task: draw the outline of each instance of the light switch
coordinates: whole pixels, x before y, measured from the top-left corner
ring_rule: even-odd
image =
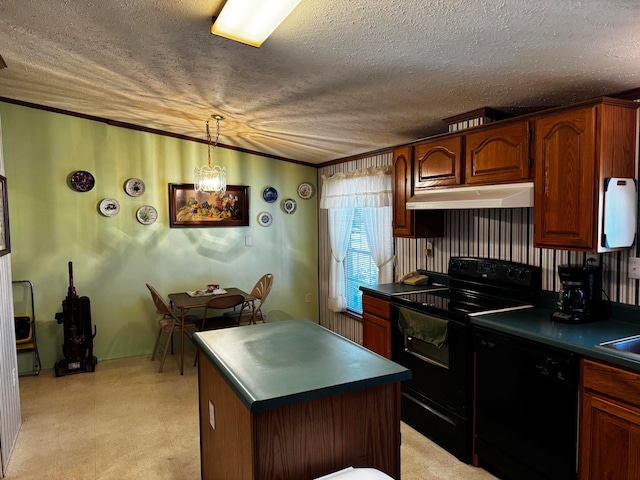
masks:
[[[250,236],[246,236],[245,239],[245,246],[247,247],[251,247],[252,245],[252,237]]]

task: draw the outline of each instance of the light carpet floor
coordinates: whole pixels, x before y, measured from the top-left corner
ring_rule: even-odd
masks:
[[[38,377],[20,377],[22,425],[6,474],[6,480],[195,480],[200,478],[197,371],[189,362],[190,355],[186,356],[185,374],[181,377],[178,372],[179,354],[167,359],[163,373],[157,373],[158,361],[151,362],[149,356],[137,357],[99,362],[94,373],[85,373],[56,378],[52,370],[45,370]],[[402,424],[401,470],[403,480],[483,480],[495,478],[483,470],[464,464],[406,425]]]

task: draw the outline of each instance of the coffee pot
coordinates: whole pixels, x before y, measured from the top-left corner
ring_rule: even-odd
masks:
[[[605,318],[602,297],[602,270],[600,266],[590,265],[559,265],[558,272],[562,286],[558,294],[557,309],[551,316],[552,320],[570,323],[588,322]]]

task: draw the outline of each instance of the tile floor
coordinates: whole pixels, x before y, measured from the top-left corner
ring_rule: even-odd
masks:
[[[9,480],[112,480],[157,480],[195,480],[200,478],[198,409],[197,370],[187,362],[184,377],[178,374],[179,355],[167,358],[163,373],[157,373],[158,361],[151,362],[149,356],[137,357],[99,362],[94,373],[79,374],[56,378],[52,370],[45,370],[38,377],[20,377],[20,387],[23,424],[5,478]],[[402,424],[402,480],[487,480],[495,478],[483,470],[462,463],[407,426]]]

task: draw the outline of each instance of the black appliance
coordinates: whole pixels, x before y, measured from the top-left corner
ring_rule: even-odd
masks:
[[[64,330],[64,342],[62,347],[65,358],[56,362],[55,367],[55,373],[56,377],[75,373],[94,372],[98,360],[93,354],[93,340],[96,335],[96,326],[91,332],[91,321],[90,298],[85,296],[78,297],[74,284],[72,262],[68,262],[69,278],[69,284],[66,298],[62,302],[63,311],[54,314],[58,324],[63,324]]]
[[[473,339],[470,317],[491,312],[528,308],[538,303],[541,289],[541,271],[539,267],[505,261],[480,258],[451,257],[448,268],[449,287],[431,286],[417,293],[395,295],[391,297],[392,321],[392,360],[412,370],[412,378],[401,384],[401,414],[402,420],[465,462],[470,464],[472,452]],[[415,332],[422,330],[431,331],[443,328],[447,329],[442,344]],[[407,317],[411,318],[411,329],[407,327]]]
[[[602,299],[602,270],[600,266],[588,265],[559,265],[558,272],[562,286],[559,292],[557,303],[557,310],[553,312],[551,316],[552,320],[570,323],[582,323],[601,319],[606,316]]]
[[[577,439],[579,364],[578,354],[535,342],[481,328],[475,326],[476,386],[476,428],[475,451],[480,460],[480,465],[488,469],[497,468],[499,477],[515,480],[575,480],[577,476]]]

